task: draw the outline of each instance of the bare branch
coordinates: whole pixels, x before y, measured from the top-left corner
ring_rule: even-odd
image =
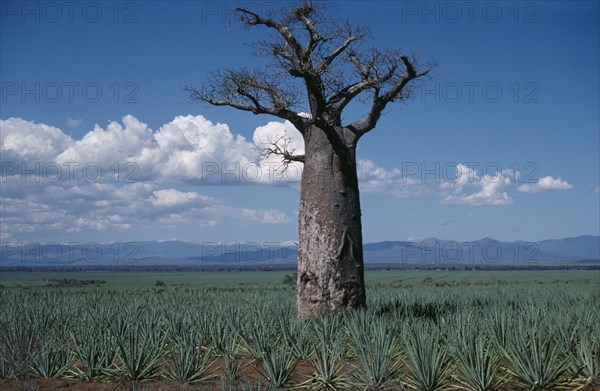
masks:
[[[411,88],[407,88],[410,82],[416,79],[427,76],[432,69],[436,64],[432,63],[424,70],[420,72],[417,71],[417,62],[416,58],[411,59],[402,54],[399,58],[402,62],[404,66],[404,74],[398,78],[390,78],[386,80],[393,80],[392,84],[386,91],[382,93],[381,86],[377,86],[374,91],[371,108],[369,114],[364,118],[357,120],[346,127],[355,133],[358,138],[374,128],[380,118],[383,111],[388,103],[400,100],[405,100],[409,98],[412,92]]]
[[[226,70],[212,74],[212,82],[209,88],[201,90],[191,87],[184,88],[189,93],[191,101],[203,101],[216,106],[229,106],[241,110],[251,112],[255,114],[269,114],[290,121],[301,133],[308,123],[307,119],[301,116],[291,109],[297,102],[297,94],[290,88],[284,89],[280,87],[281,83],[272,76],[265,73],[256,71],[252,73],[244,69],[239,71],[231,70]]]
[[[293,162],[297,162],[304,163],[306,157],[302,154],[296,154],[295,149],[291,147],[291,138],[284,135],[274,138],[269,138],[266,142],[266,146],[260,149],[261,156],[263,159],[267,159],[273,156],[281,157],[281,166],[279,170],[284,173]]]
[[[355,52],[351,52],[347,55],[361,78],[360,80],[337,91],[329,98],[328,104],[332,111],[336,113],[341,113],[345,106],[357,96],[363,92],[370,90],[377,93],[389,82],[393,79],[398,69],[398,64],[391,56],[374,49],[368,59],[363,59]]]
[[[324,132],[336,151],[341,152],[356,145],[356,140],[375,127],[387,105],[392,102],[405,100],[412,96],[414,80],[428,75],[434,64],[421,69],[416,58],[395,50],[364,49],[362,45],[368,36],[368,29],[361,26],[353,26],[348,22],[339,22],[326,16],[319,4],[308,1],[301,1],[281,16],[261,15],[243,7],[235,8],[245,26],[263,26],[273,31],[275,36],[255,43],[259,55],[272,58],[272,64],[263,71],[227,70],[214,74],[212,87],[209,91],[186,88],[192,100],[203,101],[216,106],[228,106],[257,114],[269,114],[289,121],[305,136],[309,127],[314,126]],[[356,97],[369,105],[368,114],[363,118],[344,126],[342,122],[342,112]],[[299,115],[299,97],[307,102],[309,117]],[[299,91],[291,88],[301,83],[303,89]],[[271,153],[282,152],[273,149]]]
[[[349,49],[351,44],[356,41],[362,40],[368,34],[360,28],[356,30],[358,31],[353,31],[352,27],[347,22],[345,25],[346,34],[342,34],[345,38],[344,42],[338,47],[331,52],[331,53],[324,57],[320,64],[316,68],[316,73],[319,74],[326,72],[336,58]]]
[[[292,33],[291,29],[286,25],[272,19],[264,18],[257,14],[249,10],[239,7],[235,10],[241,14],[240,18],[246,25],[250,26],[263,25],[277,31],[282,38],[290,45],[298,58],[301,58],[302,54],[302,48],[300,44]]]
[[[313,52],[317,47],[320,43],[326,40],[325,38],[321,36],[317,28],[314,23],[310,18],[311,14],[315,11],[315,7],[311,3],[306,3],[295,11],[298,17],[302,22],[305,28],[308,32],[310,36],[310,40],[302,52],[302,56],[304,60],[308,60]]]

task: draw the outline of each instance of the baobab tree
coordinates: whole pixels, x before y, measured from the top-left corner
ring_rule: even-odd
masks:
[[[211,88],[186,88],[192,100],[205,102],[215,106],[227,106],[256,114],[266,114],[290,121],[303,136],[305,153],[300,155],[287,148],[289,144],[278,139],[264,150],[267,155],[280,155],[283,163],[302,162],[297,277],[297,312],[299,317],[308,317],[321,312],[338,312],[365,306],[365,293],[361,217],[356,152],[358,140],[375,127],[388,103],[407,100],[414,91],[414,81],[427,75],[433,67],[431,63],[420,69],[417,58],[397,50],[364,48],[369,36],[366,28],[329,18],[318,4],[302,1],[282,13],[265,15],[243,8],[235,9],[239,18],[248,27],[261,27],[271,32],[267,39],[254,42],[257,55],[271,59],[271,63],[263,69],[224,69],[211,74]],[[364,117],[348,121],[343,114],[348,105],[357,99],[368,106]]]

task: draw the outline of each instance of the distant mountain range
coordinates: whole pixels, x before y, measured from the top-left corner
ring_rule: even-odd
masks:
[[[226,243],[208,242],[197,244],[179,241],[146,241],[142,242],[118,242],[107,244],[90,243],[86,244],[68,243],[30,244],[3,243],[0,252],[0,266],[97,265],[163,265],[186,266],[208,264],[292,264],[296,262],[297,252],[295,243]],[[364,244],[365,263],[446,264],[504,264],[546,261],[600,261],[600,236],[580,236],[569,238],[531,242],[520,241],[504,242],[488,238],[475,241],[464,242],[431,238],[413,241],[390,241]]]

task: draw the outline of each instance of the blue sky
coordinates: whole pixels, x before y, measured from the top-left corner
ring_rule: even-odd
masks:
[[[254,149],[262,136],[285,132],[298,138],[291,127],[276,119],[189,102],[181,87],[188,85],[202,86],[211,70],[228,67],[261,66],[264,62],[245,44],[266,37],[264,31],[244,29],[230,13],[240,2],[24,2],[3,1],[0,41],[2,167],[2,241],[126,241],[178,239],[188,241],[284,241],[297,239],[298,182],[268,179]],[[348,1],[322,3],[331,15],[370,26],[374,45],[418,53],[422,61],[435,60],[440,64],[410,102],[390,105],[375,130],[360,141],[359,150],[364,239],[368,242],[433,237],[468,241],[488,237],[504,240],[537,240],[600,233],[599,2],[476,2]],[[249,8],[261,12],[287,7],[288,2],[245,2]],[[82,167],[103,170],[99,179],[82,178]],[[238,177],[208,170],[237,166]],[[359,117],[367,108],[353,104],[347,118]],[[65,162],[77,163],[73,180],[68,178]],[[261,180],[250,180],[245,169],[263,172]],[[14,176],[15,166],[34,173]],[[114,178],[115,162],[122,172]],[[125,180],[128,173],[135,183]]]

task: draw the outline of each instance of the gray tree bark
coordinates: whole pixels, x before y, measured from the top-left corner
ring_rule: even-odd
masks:
[[[305,158],[301,184],[297,286],[297,312],[299,317],[309,317],[319,313],[338,313],[347,309],[353,309],[365,306],[365,293],[360,200],[356,167],[355,147],[344,148],[340,151],[335,151],[322,129],[312,126],[305,134]]]

